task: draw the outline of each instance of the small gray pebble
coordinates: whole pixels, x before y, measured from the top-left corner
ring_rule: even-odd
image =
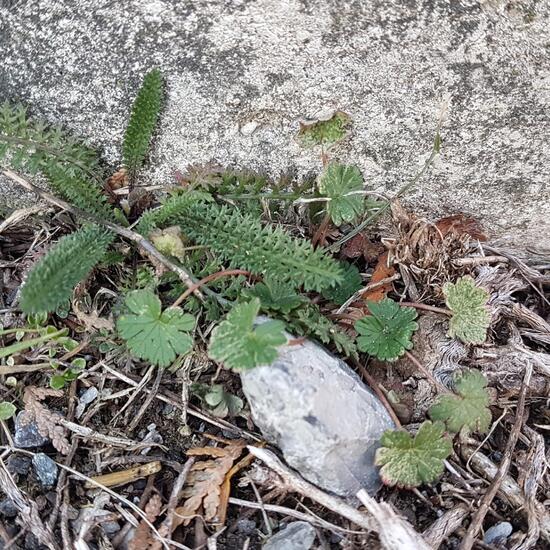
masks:
[[[315,528],[309,523],[301,521],[297,521],[288,524],[286,528],[280,531],[269,539],[261,550],[309,550],[312,546],[316,536]]]
[[[15,517],[18,513],[18,509],[10,498],[6,498],[0,501],[0,515],[7,517]]]
[[[34,468],[37,476],[44,487],[52,487],[56,482],[58,474],[58,468],[56,464],[53,460],[43,453],[38,453],[33,457],[32,462]]]
[[[491,527],[485,532],[484,541],[485,544],[495,544],[505,542],[508,537],[512,534],[513,530],[513,526],[508,522],[501,522],[496,524]]]
[[[11,454],[7,460],[7,465],[8,471],[12,474],[27,475],[29,471],[31,464],[31,458],[17,454]]]
[[[103,530],[107,536],[112,536],[117,533],[120,529],[121,528],[119,524],[117,522],[113,521],[107,521],[100,524]]]
[[[256,523],[254,520],[244,519],[240,519],[237,523],[237,528],[239,532],[240,533],[246,535],[252,535],[256,529]]]
[[[24,421],[26,415],[25,411],[21,411],[17,416],[15,420],[15,431],[14,442],[16,447],[25,448],[39,447],[46,444],[50,441],[49,438],[43,436],[39,433],[37,424],[33,421],[26,423]]]

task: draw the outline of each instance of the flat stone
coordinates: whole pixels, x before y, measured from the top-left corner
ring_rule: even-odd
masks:
[[[51,487],[56,483],[58,474],[58,465],[49,457],[43,453],[38,453],[32,457],[32,463],[36,474],[42,485],[46,487]]]
[[[513,532],[513,527],[511,523],[507,522],[499,522],[488,529],[485,533],[483,540],[485,544],[496,545],[505,543],[507,539]]]
[[[11,454],[7,460],[7,465],[8,471],[12,474],[27,475],[29,471],[31,463],[31,458],[17,454]]]
[[[50,442],[49,438],[43,436],[39,433],[37,424],[33,421],[25,422],[27,412],[22,411],[16,416],[15,423],[15,429],[14,442],[16,447],[25,448],[39,447],[45,445]]]
[[[277,533],[268,540],[262,548],[265,550],[309,550],[312,546],[316,536],[316,532],[313,526],[307,522],[301,521],[297,521],[289,524],[282,530]]]
[[[253,419],[267,440],[281,449],[288,464],[297,470],[308,480],[339,495],[352,496],[362,487],[373,494],[380,486],[378,468],[374,466],[374,455],[383,431],[394,427],[388,412],[373,393],[344,362],[313,341],[306,340],[303,344],[280,347],[278,358],[270,366],[259,366],[241,374],[242,386],[251,408]]]
[[[5,499],[0,500],[0,515],[7,517],[15,517],[19,511],[12,500],[8,498],[3,498]]]
[[[340,109],[353,119],[353,131],[347,140],[329,152],[330,156],[361,167],[368,189],[392,193],[413,177],[429,155],[442,106],[449,99],[442,130],[442,155],[405,199],[411,208],[434,218],[459,211],[481,218],[491,236],[512,247],[550,249],[550,231],[542,231],[550,218],[550,160],[548,110],[550,103],[550,62],[548,54],[549,3],[466,0],[461,2],[380,0],[348,2],[337,0],[233,0],[113,2],[109,0],[80,0],[77,8],[64,0],[30,0],[0,2],[0,100],[23,101],[35,115],[65,126],[100,150],[113,169],[119,165],[122,138],[132,101],[144,73],[158,66],[167,78],[167,101],[148,169],[140,175],[147,184],[172,182],[175,169],[183,171],[188,164],[214,162],[219,165],[262,171],[275,178],[292,171],[299,177],[321,170],[320,151],[303,148],[296,139],[301,119]],[[0,184],[0,202],[33,204],[36,199],[3,180]],[[251,120],[260,125],[249,133]]]

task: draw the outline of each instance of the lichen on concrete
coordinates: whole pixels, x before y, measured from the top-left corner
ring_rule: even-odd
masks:
[[[4,0],[0,5],[0,100],[23,101],[37,114],[54,123],[62,123],[103,152],[107,162],[116,167],[131,100],[145,71],[157,65],[167,77],[167,102],[148,171],[141,178],[146,183],[172,182],[174,172],[190,164],[214,161],[220,165],[259,170],[276,177],[291,170],[299,177],[320,169],[319,156],[300,145],[296,138],[300,119],[338,108],[350,115],[354,123],[352,136],[333,152],[340,160],[360,165],[370,190],[394,191],[411,178],[428,156],[442,103],[449,101],[440,159],[407,200],[416,210],[434,217],[460,211],[479,216],[493,236],[513,246],[550,249],[550,157],[549,138],[550,74],[549,1],[459,0],[363,1],[315,0],[197,0],[189,3],[175,0]],[[19,199],[12,186],[1,180],[1,201],[16,204]]]

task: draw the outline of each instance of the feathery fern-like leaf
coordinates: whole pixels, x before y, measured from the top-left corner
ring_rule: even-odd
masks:
[[[58,165],[52,165],[43,167],[43,172],[47,179],[50,187],[56,195],[82,210],[86,212],[108,221],[115,221],[115,215],[114,211],[108,203],[106,196],[99,187],[91,182],[80,177],[67,173],[63,167]]]
[[[64,237],[36,264],[29,274],[26,282],[22,289],[21,294],[20,306],[25,313],[37,313],[54,311],[58,306],[71,297],[74,287],[89,274],[94,267],[104,256],[109,245],[113,241],[114,235],[95,225],[86,225],[74,233]]]
[[[7,102],[0,106],[0,160],[9,156],[8,162],[15,169],[23,170],[33,174],[39,172],[46,166],[57,164],[63,166],[67,174],[75,176],[81,176],[85,173],[89,178],[94,177],[100,172],[97,154],[90,148],[86,146],[59,128],[49,126],[43,121],[34,119],[28,116],[25,108],[19,104],[12,105]]]
[[[320,248],[314,249],[309,241],[293,237],[280,228],[262,224],[255,215],[241,213],[238,209],[201,201],[185,202],[185,199],[176,197],[165,205],[157,214],[157,219],[162,219],[163,223],[168,225],[179,224],[184,234],[199,244],[209,247],[220,259],[228,262],[230,266],[248,270],[255,274],[263,275],[282,282],[288,282],[296,287],[302,286],[307,290],[320,291],[340,282],[343,276],[342,269],[338,262],[330,257]]]
[[[142,215],[136,228],[139,233],[148,239],[151,230],[174,224],[178,216],[187,211],[190,206],[199,201],[203,201],[214,200],[209,194],[197,191],[192,191],[170,197],[161,207],[147,211]]]
[[[144,161],[158,118],[162,104],[163,88],[163,79],[159,69],[151,70],[144,78],[142,85],[134,102],[130,119],[124,138],[123,147],[124,164],[132,178]]]
[[[20,105],[11,105],[5,102],[0,108],[0,162],[17,170],[21,170],[31,174],[42,172],[48,180],[53,191],[59,196],[85,211],[105,219],[113,220],[113,211],[108,205],[101,187],[102,177],[96,153],[59,128],[50,127],[42,121],[28,117],[25,108]]]

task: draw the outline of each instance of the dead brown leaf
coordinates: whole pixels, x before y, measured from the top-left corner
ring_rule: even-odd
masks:
[[[222,506],[221,494],[224,483],[235,462],[242,453],[246,443],[242,440],[234,440],[224,447],[202,447],[189,450],[187,454],[193,456],[213,457],[213,459],[206,459],[194,463],[187,478],[182,495],[186,499],[182,506],[175,509],[174,528],[181,524],[188,525],[197,514],[202,514],[206,522],[220,524],[225,515],[225,511]]]
[[[472,217],[467,216],[463,214],[457,214],[451,216],[445,217],[436,222],[435,226],[440,230],[444,237],[445,236],[452,232],[458,235],[467,235],[475,239],[486,242],[487,238],[479,221]]]
[[[25,387],[23,398],[25,408],[21,417],[21,424],[27,424],[33,421],[36,423],[39,433],[44,437],[50,438],[54,447],[61,453],[67,455],[70,450],[70,445],[66,435],[66,429],[59,424],[62,418],[58,413],[51,411],[41,402],[47,397],[63,397],[63,391],[47,388],[43,388],[32,386]]]
[[[128,545],[128,550],[141,550],[150,547],[154,540],[151,529],[147,523],[142,519],[138,525],[133,536]],[[162,507],[162,501],[160,495],[154,494],[149,500],[144,510],[147,519],[150,523],[154,523],[161,511]]]
[[[384,247],[381,243],[373,241],[361,233],[355,236],[345,244],[342,250],[342,255],[347,258],[353,259],[354,258],[363,257],[367,263],[371,264],[377,261],[378,257],[384,252]]]
[[[127,172],[125,168],[121,168],[110,177],[106,180],[104,187],[106,193],[111,204],[115,204],[118,202],[118,198],[114,191],[121,188],[129,186],[129,180]]]
[[[378,261],[371,278],[368,284],[374,284],[394,275],[395,271],[394,267],[389,265],[389,254],[387,251],[380,255]],[[387,283],[371,290],[363,294],[363,300],[377,302],[382,300],[392,288],[392,283]]]

